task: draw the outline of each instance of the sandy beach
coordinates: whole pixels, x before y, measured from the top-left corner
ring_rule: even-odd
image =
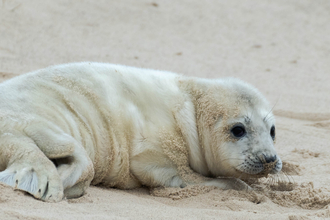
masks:
[[[0,82],[21,74],[56,64],[84,61],[106,62],[153,69],[165,70],[187,75],[207,78],[236,77],[248,82],[258,88],[274,106],[277,134],[276,148],[283,161],[283,173],[261,180],[256,187],[261,189],[253,192],[215,189],[204,190],[192,187],[181,189],[150,190],[146,188],[131,190],[110,189],[92,186],[84,197],[53,203],[42,202],[20,191],[13,191],[11,187],[0,184],[0,219],[222,219],[319,219],[330,218],[330,29],[330,2],[325,0],[316,1],[308,0],[258,0],[254,1],[234,0],[189,0],[174,1],[146,0],[97,1],[87,0],[68,1],[34,0],[0,0]]]

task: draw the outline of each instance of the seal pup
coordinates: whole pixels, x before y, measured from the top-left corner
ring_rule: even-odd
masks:
[[[184,187],[189,184],[197,184],[227,188],[242,189],[248,187],[241,179],[266,176],[281,171],[282,163],[274,148],[275,132],[275,121],[267,101],[255,88],[237,79],[204,79],[179,75],[168,72],[101,63],[84,62],[54,66],[22,75],[6,81],[0,85],[0,181],[13,187],[28,192],[38,199],[46,201],[59,201],[65,198],[75,198],[83,195],[90,184],[129,189],[143,185],[151,187],[163,186],[168,187]]]

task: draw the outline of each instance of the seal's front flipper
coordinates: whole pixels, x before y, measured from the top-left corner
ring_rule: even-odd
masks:
[[[62,180],[65,191],[64,191],[66,198],[75,198],[83,195],[94,177],[94,169],[93,164],[91,160],[87,154],[84,148],[74,140],[72,140],[74,145],[74,152],[69,157],[57,159],[55,161],[57,165],[57,169],[60,176]]]
[[[63,197],[63,187],[62,182],[54,164],[44,155],[31,139],[28,138],[19,134],[6,133],[1,135],[0,142],[0,165],[2,172],[0,172],[0,181],[17,189],[25,191],[31,194],[36,198],[51,202],[61,201]]]
[[[50,159],[54,162],[63,184],[65,191],[65,196],[68,198],[74,198],[83,195],[90,184],[94,176],[94,170],[92,162],[84,148],[70,135],[63,132],[55,125],[45,125],[41,126],[37,124],[32,125],[24,130],[30,138],[33,139],[42,152]]]

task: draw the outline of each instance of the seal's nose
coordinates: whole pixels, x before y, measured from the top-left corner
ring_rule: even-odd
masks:
[[[263,155],[266,163],[271,163],[276,161],[277,159],[276,155],[272,156],[266,156],[265,154]]]

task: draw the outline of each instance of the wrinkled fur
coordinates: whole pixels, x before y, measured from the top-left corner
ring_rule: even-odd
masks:
[[[241,177],[242,173],[236,169],[247,156],[248,151],[249,155],[268,154],[276,154],[272,140],[269,136],[269,129],[275,123],[268,104],[256,89],[236,79],[202,79],[183,76],[168,72],[135,68],[117,65],[86,62],[54,66],[17,77],[0,84],[0,172],[0,181],[28,192],[37,198],[47,201],[60,201],[64,196],[71,198],[83,195],[90,184],[102,184],[106,186],[127,189],[135,188],[144,185],[152,187],[157,186],[183,187],[188,184],[214,185],[223,188],[243,188],[248,186],[236,179],[213,179],[205,177]],[[238,122],[247,123],[246,116],[254,123],[249,125],[251,136],[239,141],[233,138],[230,133],[230,126]],[[196,175],[190,179],[188,174]]]

